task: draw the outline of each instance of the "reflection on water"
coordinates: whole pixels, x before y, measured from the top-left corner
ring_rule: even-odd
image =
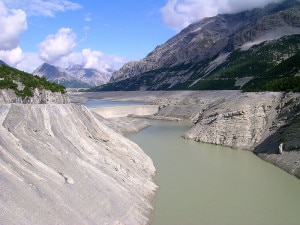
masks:
[[[136,134],[128,137],[138,144],[152,159],[157,170],[155,180],[159,187],[157,194],[154,213],[153,224],[166,225],[184,224],[211,225],[284,225],[300,224],[300,181],[276,167],[261,160],[250,152],[231,149],[213,145],[202,144],[191,141],[185,140],[180,137],[190,126],[189,124],[164,121],[151,121],[152,126]]]

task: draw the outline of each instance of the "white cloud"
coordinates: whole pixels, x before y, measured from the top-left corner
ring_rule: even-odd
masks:
[[[83,49],[82,54],[85,60],[85,68],[94,68],[98,67],[102,68],[106,65],[103,65],[103,61],[106,64],[103,60],[105,56],[104,53],[97,51],[93,51],[90,49]]]
[[[41,43],[39,45],[39,54],[41,58],[45,61],[49,63],[54,63],[54,62],[59,60],[63,57],[68,55],[72,52],[74,47],[76,46],[76,41],[75,43],[76,36],[72,31],[70,28],[60,28],[57,33],[53,35],[53,34],[47,36],[45,40]]]
[[[89,49],[84,49],[80,52],[72,52],[60,58],[54,62],[47,62],[53,65],[65,68],[71,67],[75,65],[80,65],[85,68],[96,69],[101,72],[106,73],[112,70],[117,70],[125,63],[129,61],[124,58],[116,56],[110,56],[103,53],[102,52]],[[0,51],[0,59],[9,65],[20,70],[25,71],[31,73],[44,62],[37,53],[31,52],[27,52],[23,53],[21,48],[19,47],[12,50],[6,51]]]
[[[0,59],[2,60],[11,66],[16,68],[30,73],[34,70],[44,62],[46,62],[56,66],[63,67],[71,67],[75,65],[80,65],[85,68],[89,68],[96,69],[100,71],[105,73],[111,70],[115,70],[120,68],[127,60],[123,58],[115,56],[110,56],[98,51],[93,50],[88,48],[84,49],[80,52],[73,52],[73,48],[74,48],[76,44],[75,42],[76,36],[71,29],[67,28],[60,28],[56,34],[48,35],[44,41],[39,44],[39,53],[31,52],[23,53],[20,47],[10,50],[0,50]]]
[[[28,16],[41,16],[54,17],[56,12],[64,12],[68,10],[76,10],[82,8],[80,4],[72,2],[68,0],[2,0],[8,7],[13,8],[21,8],[26,12]]]
[[[38,54],[34,52],[27,52],[22,54],[22,57],[20,61],[14,65],[13,66],[18,69],[24,71],[29,72],[27,73],[32,73],[35,69],[43,63],[43,62],[40,58]]]
[[[15,65],[19,62],[21,61],[22,57],[22,49],[19,47],[16,48],[11,50],[1,50],[0,53],[0,59],[10,65]]]
[[[20,10],[11,10],[7,9],[5,5],[1,2],[0,3],[0,50],[10,50],[14,49],[18,47],[20,41],[19,39],[19,35],[27,29],[26,15],[24,11]]]
[[[109,56],[99,51],[95,51],[88,48],[84,49],[80,52],[74,52],[64,57],[56,64],[57,66],[66,67],[70,67],[74,65],[81,65],[85,68],[97,69],[98,70],[102,72],[106,72],[109,70],[115,70],[120,68],[127,61],[123,58],[115,56]]]
[[[171,28],[176,30],[180,30],[192,23],[200,20],[205,17],[209,17],[224,13],[235,13],[243,11],[266,6],[267,4],[280,2],[283,0],[253,0],[249,1],[233,0],[168,0],[167,4],[161,10],[164,22],[167,26]]]
[[[40,65],[43,63],[38,54],[36,53],[31,52],[23,53],[22,49],[19,47],[16,48],[11,50],[1,50],[0,53],[0,59],[9,65],[20,70],[25,71],[30,73]]]
[[[86,68],[93,68],[105,72],[112,70],[118,69],[127,61],[123,58],[115,56],[109,56],[99,51],[95,51],[91,49],[84,49],[80,52],[73,52],[76,45],[76,34],[69,28],[62,28],[58,30],[56,34],[49,34],[38,46],[39,52],[23,52],[20,46],[20,34],[27,30],[26,18],[32,16],[47,16],[52,17],[59,12],[64,12],[68,10],[75,10],[81,7],[79,4],[71,2],[73,0],[1,0],[0,5],[0,59],[4,61],[11,66],[30,73],[44,62],[52,64],[56,66],[65,67],[69,67],[80,64]],[[87,26],[83,28],[84,38],[79,41],[83,42],[86,41],[90,27]],[[92,21],[91,14],[86,14],[85,21],[87,22]]]
[[[85,17],[85,19],[83,19],[87,22],[91,22],[92,20],[92,18],[90,13],[88,13]]]

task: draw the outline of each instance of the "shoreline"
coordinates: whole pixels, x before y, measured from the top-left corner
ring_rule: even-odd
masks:
[[[277,93],[273,92],[255,93],[243,93],[239,91],[149,91],[140,92],[108,92],[74,93],[70,94],[71,102],[77,103],[84,102],[90,99],[99,99],[125,101],[135,101],[144,102],[147,104],[156,105],[160,108],[156,114],[147,118],[168,120],[168,118],[193,121],[194,125],[184,136],[185,138],[200,142],[225,146],[235,149],[246,150],[250,150],[257,156],[265,161],[274,165],[295,176],[300,179],[300,155],[297,137],[297,130],[300,125],[300,116],[297,110],[300,109],[300,93]],[[283,153],[279,154],[278,148],[279,144],[284,142],[285,147]],[[287,137],[287,134],[292,132],[295,135]],[[293,128],[290,124],[294,124]]]

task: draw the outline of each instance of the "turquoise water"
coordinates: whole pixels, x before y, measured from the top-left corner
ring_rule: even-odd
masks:
[[[194,142],[180,137],[190,128],[191,124],[182,122],[158,121],[150,120],[152,126],[128,137],[138,144],[152,159],[157,170],[155,181],[159,187],[156,193],[152,225],[300,225],[300,181],[278,168],[261,160],[250,152]],[[88,107],[114,106],[120,104],[116,102],[100,101],[94,101],[92,105],[88,103]],[[131,105],[133,104],[121,102],[121,104]]]

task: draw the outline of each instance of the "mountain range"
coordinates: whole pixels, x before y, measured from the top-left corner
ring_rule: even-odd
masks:
[[[111,76],[111,72],[105,73],[101,72],[95,69],[91,69],[85,68],[80,65],[75,65],[68,68],[64,68],[56,67],[47,63],[44,63],[35,70],[34,69],[33,74],[41,77],[45,77],[48,80],[62,85],[68,88],[88,88],[96,86],[107,83]]]
[[[259,8],[235,14],[224,14],[202,19],[201,21],[191,24],[165,43],[157,47],[142,60],[127,63],[120,69],[113,73],[109,83],[92,89],[96,91],[141,90],[184,90],[188,89],[197,90],[222,89],[273,90],[287,82],[295,85],[286,89],[289,90],[299,89],[300,83],[300,2],[295,0],[287,0],[277,4],[271,4],[263,8]]]

